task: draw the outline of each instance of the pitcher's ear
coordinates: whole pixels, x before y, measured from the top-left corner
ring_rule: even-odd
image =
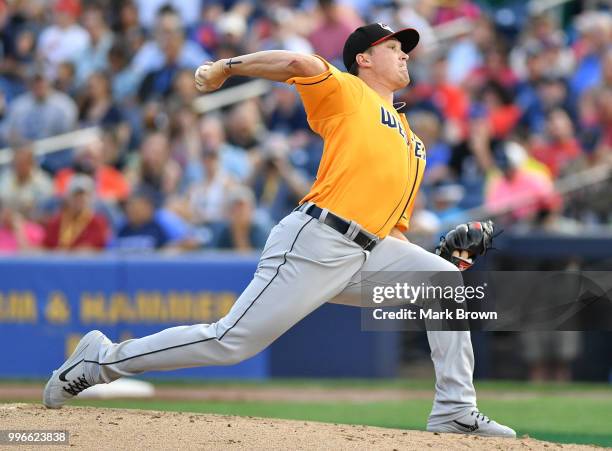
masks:
[[[371,58],[369,54],[365,53],[361,53],[356,55],[356,60],[359,66],[364,67],[369,67],[371,64]]]

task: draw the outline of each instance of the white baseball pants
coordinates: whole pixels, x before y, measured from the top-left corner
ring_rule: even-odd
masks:
[[[456,271],[455,265],[413,244],[390,237],[385,238],[370,252],[365,251],[347,237],[304,213],[295,211],[285,218],[271,231],[253,279],[226,316],[215,323],[173,327],[152,335],[111,345],[100,352],[100,375],[104,382],[149,371],[168,370],[199,366],[235,364],[260,352],[300,320],[327,301],[359,306],[361,271]],[[427,331],[436,377],[436,393],[429,421],[430,425],[453,420],[477,405],[472,380],[474,361],[469,331]]]

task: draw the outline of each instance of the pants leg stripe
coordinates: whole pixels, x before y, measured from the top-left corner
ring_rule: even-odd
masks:
[[[89,360],[84,360],[84,362],[89,363],[95,363],[101,366],[110,365],[121,363],[138,357],[142,357],[153,354],[178,348],[200,343],[202,343],[216,339],[216,337],[212,337],[204,339],[182,344],[156,350],[141,354],[136,355],[112,362],[101,363],[101,362]]]
[[[228,332],[238,324],[238,323],[272,283],[279,273],[281,267],[287,263],[287,254],[292,251],[296,242],[302,231],[315,218],[310,218],[298,231],[294,240],[291,245],[290,249],[284,253],[283,262],[278,266],[274,275],[262,290],[253,300],[241,316],[237,319],[235,323],[230,327],[219,337],[212,337],[187,343],[172,346],[129,357],[117,361],[104,363],[88,360],[84,361],[88,363],[95,363],[102,366],[118,364],[132,359],[178,348],[192,345],[202,343],[213,340],[217,340],[221,341]]]

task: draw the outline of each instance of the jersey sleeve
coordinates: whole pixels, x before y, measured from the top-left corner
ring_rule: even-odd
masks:
[[[322,58],[318,56],[328,69],[319,75],[308,77],[292,77],[285,82],[295,86],[303,102],[309,122],[313,127],[313,122],[326,119],[337,115],[350,114],[356,110],[363,96],[363,86],[358,78],[339,70]]]

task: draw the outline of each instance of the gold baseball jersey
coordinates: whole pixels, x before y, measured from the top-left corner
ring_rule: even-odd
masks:
[[[426,161],[426,153],[423,143],[410,129],[404,114],[398,113],[393,106],[357,77],[339,70],[321,58],[327,68],[326,72],[310,77],[294,77],[285,81],[295,86],[302,99],[311,129],[324,139],[324,149],[316,179],[310,191],[300,202],[310,201],[344,218],[355,221],[368,231],[382,238],[388,235],[392,228],[396,226],[403,231],[407,230],[415,199],[422,179]]]

